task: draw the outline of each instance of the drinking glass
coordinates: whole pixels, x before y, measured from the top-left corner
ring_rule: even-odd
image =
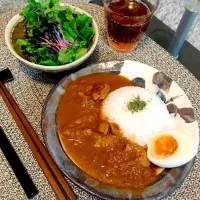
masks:
[[[160,0],[102,0],[103,6],[104,6],[105,18],[107,33],[107,37],[109,45],[113,50],[120,52],[129,52],[136,48],[143,33],[146,31],[153,14],[157,8]]]

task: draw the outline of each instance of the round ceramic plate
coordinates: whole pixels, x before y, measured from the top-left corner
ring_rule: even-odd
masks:
[[[42,130],[48,150],[56,163],[65,175],[76,184],[85,190],[103,199],[141,199],[156,200],[164,198],[174,191],[185,179],[193,165],[194,159],[188,163],[180,167],[171,169],[165,169],[159,176],[156,182],[149,186],[148,189],[141,194],[135,195],[130,192],[123,192],[111,187],[104,187],[96,180],[86,174],[74,164],[64,152],[61,145],[57,134],[56,117],[56,113],[60,97],[64,92],[64,86],[70,81],[82,76],[94,73],[113,73],[123,75],[136,83],[136,85],[144,87],[149,90],[156,93],[167,105],[171,104],[170,109],[171,112],[176,112],[175,129],[185,133],[194,138],[196,142],[195,146],[196,150],[198,149],[199,133],[198,124],[194,117],[192,106],[188,98],[182,89],[172,80],[164,74],[154,68],[138,62],[126,60],[127,61],[114,61],[103,63],[94,64],[64,78],[52,89],[47,98],[42,115]]]

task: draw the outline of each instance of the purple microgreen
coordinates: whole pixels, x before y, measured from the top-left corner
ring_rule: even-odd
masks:
[[[47,31],[45,32],[43,37],[41,37],[42,43],[41,41],[41,45],[47,45],[50,49],[51,47],[54,51],[58,52],[62,49],[68,49],[73,46],[73,43],[69,42],[66,40],[65,39],[61,28],[56,26],[57,25],[53,25],[53,29],[52,32],[47,32]]]

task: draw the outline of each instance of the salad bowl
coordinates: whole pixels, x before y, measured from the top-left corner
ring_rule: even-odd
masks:
[[[18,14],[15,15],[8,23],[5,30],[5,41],[8,48],[12,54],[13,55],[27,66],[34,69],[41,71],[47,72],[56,73],[64,71],[77,67],[90,57],[93,52],[94,51],[98,41],[99,35],[97,24],[92,16],[84,10],[74,6],[66,4],[61,4],[61,6],[70,6],[68,7],[74,9],[76,13],[86,14],[88,16],[92,18],[92,26],[94,31],[94,35],[89,48],[86,54],[74,61],[66,64],[50,66],[39,64],[29,61],[25,59],[17,53],[12,43],[12,39],[11,37],[15,26],[20,22],[24,20],[24,18],[22,15]]]

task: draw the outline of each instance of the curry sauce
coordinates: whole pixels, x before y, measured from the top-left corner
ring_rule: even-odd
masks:
[[[114,74],[108,74],[99,74],[87,75],[70,82],[65,88],[65,93],[61,96],[57,112],[57,123],[59,136],[63,149],[75,164],[89,175],[103,183],[117,188],[134,189],[142,189],[154,182],[156,177],[155,171],[147,158],[146,149],[130,141],[124,137],[118,125],[107,121],[105,117],[102,116],[101,110],[102,102],[110,92],[124,86],[133,86],[133,82],[122,76]]]

